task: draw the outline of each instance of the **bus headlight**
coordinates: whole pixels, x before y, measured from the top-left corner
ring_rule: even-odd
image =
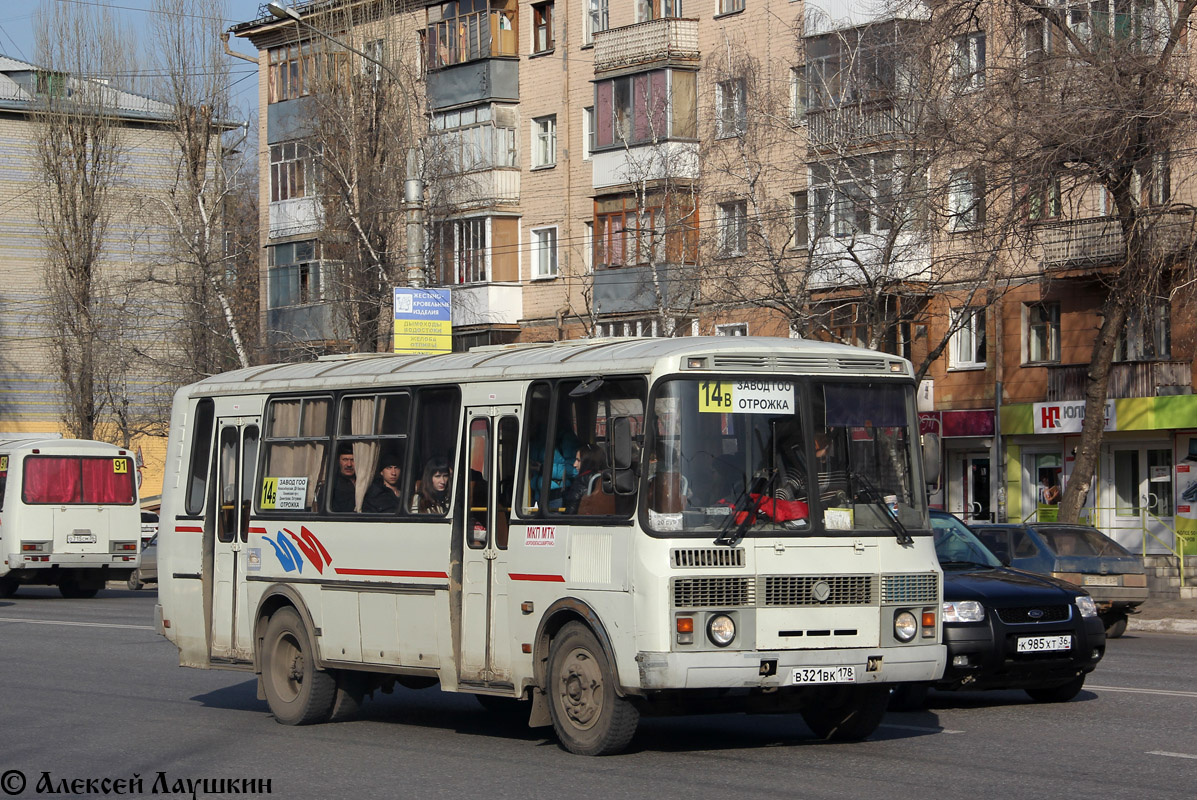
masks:
[[[897,639],[903,642],[909,642],[917,635],[919,628],[919,622],[915,615],[909,611],[900,611],[895,615],[894,622],[894,632]]]
[[[943,606],[943,619],[945,623],[982,622],[985,617],[985,608],[981,602],[971,601],[944,601]]]
[[[1098,615],[1098,611],[1095,602],[1091,596],[1087,595],[1081,595],[1076,598],[1076,604],[1080,612],[1081,616],[1085,618],[1094,617]]]
[[[709,621],[707,627],[707,634],[710,641],[718,647],[725,647],[731,644],[736,635],[735,624],[732,618],[726,615],[721,614],[712,617]]]

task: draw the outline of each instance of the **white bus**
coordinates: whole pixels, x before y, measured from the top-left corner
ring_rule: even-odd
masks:
[[[57,586],[65,598],[93,598],[108,580],[126,580],[140,564],[140,513],[134,459],[127,450],[99,441],[59,439],[0,440],[0,583],[0,597],[12,596],[22,584]]]
[[[770,338],[603,339],[492,348],[435,356],[366,355],[252,368],[213,377],[178,391],[172,413],[159,543],[159,629],[178,646],[182,666],[252,671],[277,721],[298,724],[344,719],[374,689],[433,686],[476,694],[484,706],[524,708],[532,726],[552,725],[565,748],[584,755],[616,752],[628,744],[641,714],[715,709],[799,713],[819,738],[863,739],[880,723],[893,682],[935,680],[945,668],[940,626],[941,580],[925,508],[911,366],[900,358],[838,345]]]

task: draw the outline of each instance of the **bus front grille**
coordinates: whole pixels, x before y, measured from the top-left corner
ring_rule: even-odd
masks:
[[[730,549],[726,547],[718,548],[680,548],[672,550],[672,559],[673,567],[678,568],[742,567],[744,563],[744,548]]]
[[[677,608],[739,607],[755,605],[755,580],[749,577],[730,577],[673,578],[673,605]]]
[[[881,604],[913,604],[936,603],[939,599],[938,575],[928,573],[926,574],[906,574],[881,576]]]
[[[836,575],[832,576],[768,576],[764,578],[764,606],[824,606],[847,605],[872,605],[875,601],[875,576]]]

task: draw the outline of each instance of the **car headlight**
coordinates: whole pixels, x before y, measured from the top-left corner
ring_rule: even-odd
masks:
[[[1076,598],[1076,604],[1080,612],[1082,617],[1086,618],[1098,616],[1098,611],[1095,603],[1092,597],[1088,595],[1081,595]]]
[[[985,618],[985,608],[981,602],[970,600],[965,601],[944,601],[943,606],[943,622],[948,623],[961,623],[982,622]]]
[[[735,624],[731,617],[722,614],[712,617],[709,621],[707,627],[707,634],[710,641],[718,647],[726,647],[734,640],[736,633]]]
[[[897,639],[903,642],[909,642],[917,635],[919,628],[919,622],[915,615],[909,611],[901,611],[895,615],[894,622],[894,632]]]

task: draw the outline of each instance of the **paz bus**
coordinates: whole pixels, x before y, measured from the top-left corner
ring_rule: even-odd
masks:
[[[56,585],[65,598],[93,598],[108,580],[126,580],[140,565],[140,513],[133,455],[128,450],[100,441],[59,439],[0,440],[0,597],[10,597],[23,585]]]
[[[253,367],[205,379],[177,392],[172,413],[159,542],[159,630],[178,647],[181,665],[252,672],[273,715],[283,724],[344,720],[372,692],[401,686],[473,693],[486,708],[522,709],[532,726],[552,726],[565,749],[588,756],[617,752],[629,743],[641,715],[716,710],[798,714],[818,738],[861,740],[878,726],[894,682],[935,680],[942,674],[941,581],[925,505],[911,365],[898,357],[831,344],[773,338],[695,337],[667,339],[611,339],[490,347],[432,356],[377,354],[323,357],[311,363]]]

